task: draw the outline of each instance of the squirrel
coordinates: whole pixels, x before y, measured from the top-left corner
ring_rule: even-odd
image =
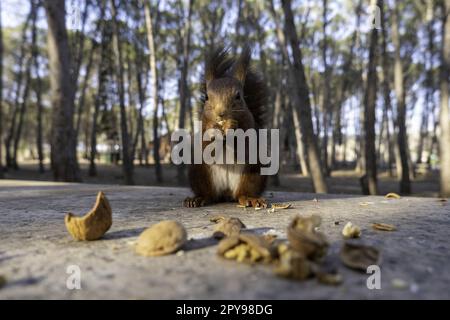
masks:
[[[202,124],[201,133],[211,128],[218,129],[223,133],[228,129],[264,129],[266,125],[265,120],[267,97],[267,88],[260,74],[250,65],[251,59],[251,51],[249,47],[245,47],[239,57],[230,57],[229,48],[219,47],[208,58],[206,64],[204,78],[202,82],[199,115]],[[237,201],[241,206],[267,207],[266,200],[260,196],[264,192],[266,185],[266,176],[260,174],[261,165],[259,161],[255,164],[249,164],[246,160],[245,164],[191,164],[189,170],[189,181],[195,197],[189,197],[184,200],[184,207],[198,207],[213,203],[225,201]],[[202,152],[208,143],[202,142]],[[246,159],[248,156],[248,145],[246,151]]]

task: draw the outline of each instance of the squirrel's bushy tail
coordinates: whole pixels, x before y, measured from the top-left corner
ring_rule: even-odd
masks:
[[[233,57],[229,55],[230,48],[221,46],[212,52],[206,63],[205,74],[201,87],[200,110],[202,110],[206,99],[206,83],[214,79],[229,77],[236,78],[243,83],[244,99],[248,108],[254,117],[257,128],[264,128],[266,123],[266,109],[268,89],[261,75],[250,65],[251,55],[251,50],[247,45],[243,50],[239,57]]]

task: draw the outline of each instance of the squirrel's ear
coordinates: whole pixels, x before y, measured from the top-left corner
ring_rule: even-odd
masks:
[[[232,74],[234,78],[238,80],[242,85],[244,84],[247,72],[250,64],[251,58],[251,50],[249,46],[245,46],[239,58],[234,65]]]
[[[207,85],[210,82],[214,79],[224,77],[233,64],[233,60],[229,56],[229,48],[221,46],[214,50],[210,55],[207,61],[205,71],[205,80]]]

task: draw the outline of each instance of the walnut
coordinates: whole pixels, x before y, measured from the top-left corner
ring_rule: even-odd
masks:
[[[187,242],[187,233],[184,227],[178,221],[165,220],[153,225],[142,232],[137,241],[136,247],[135,249],[137,253],[143,256],[159,256],[173,253],[180,249]]]

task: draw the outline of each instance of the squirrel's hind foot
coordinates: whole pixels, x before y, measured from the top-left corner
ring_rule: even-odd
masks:
[[[238,203],[243,206],[247,207],[262,208],[267,208],[268,205],[267,200],[261,197],[254,197],[240,196],[238,199]]]
[[[189,207],[191,208],[204,206],[206,203],[205,199],[201,197],[188,197],[184,200],[183,204],[185,207]]]

